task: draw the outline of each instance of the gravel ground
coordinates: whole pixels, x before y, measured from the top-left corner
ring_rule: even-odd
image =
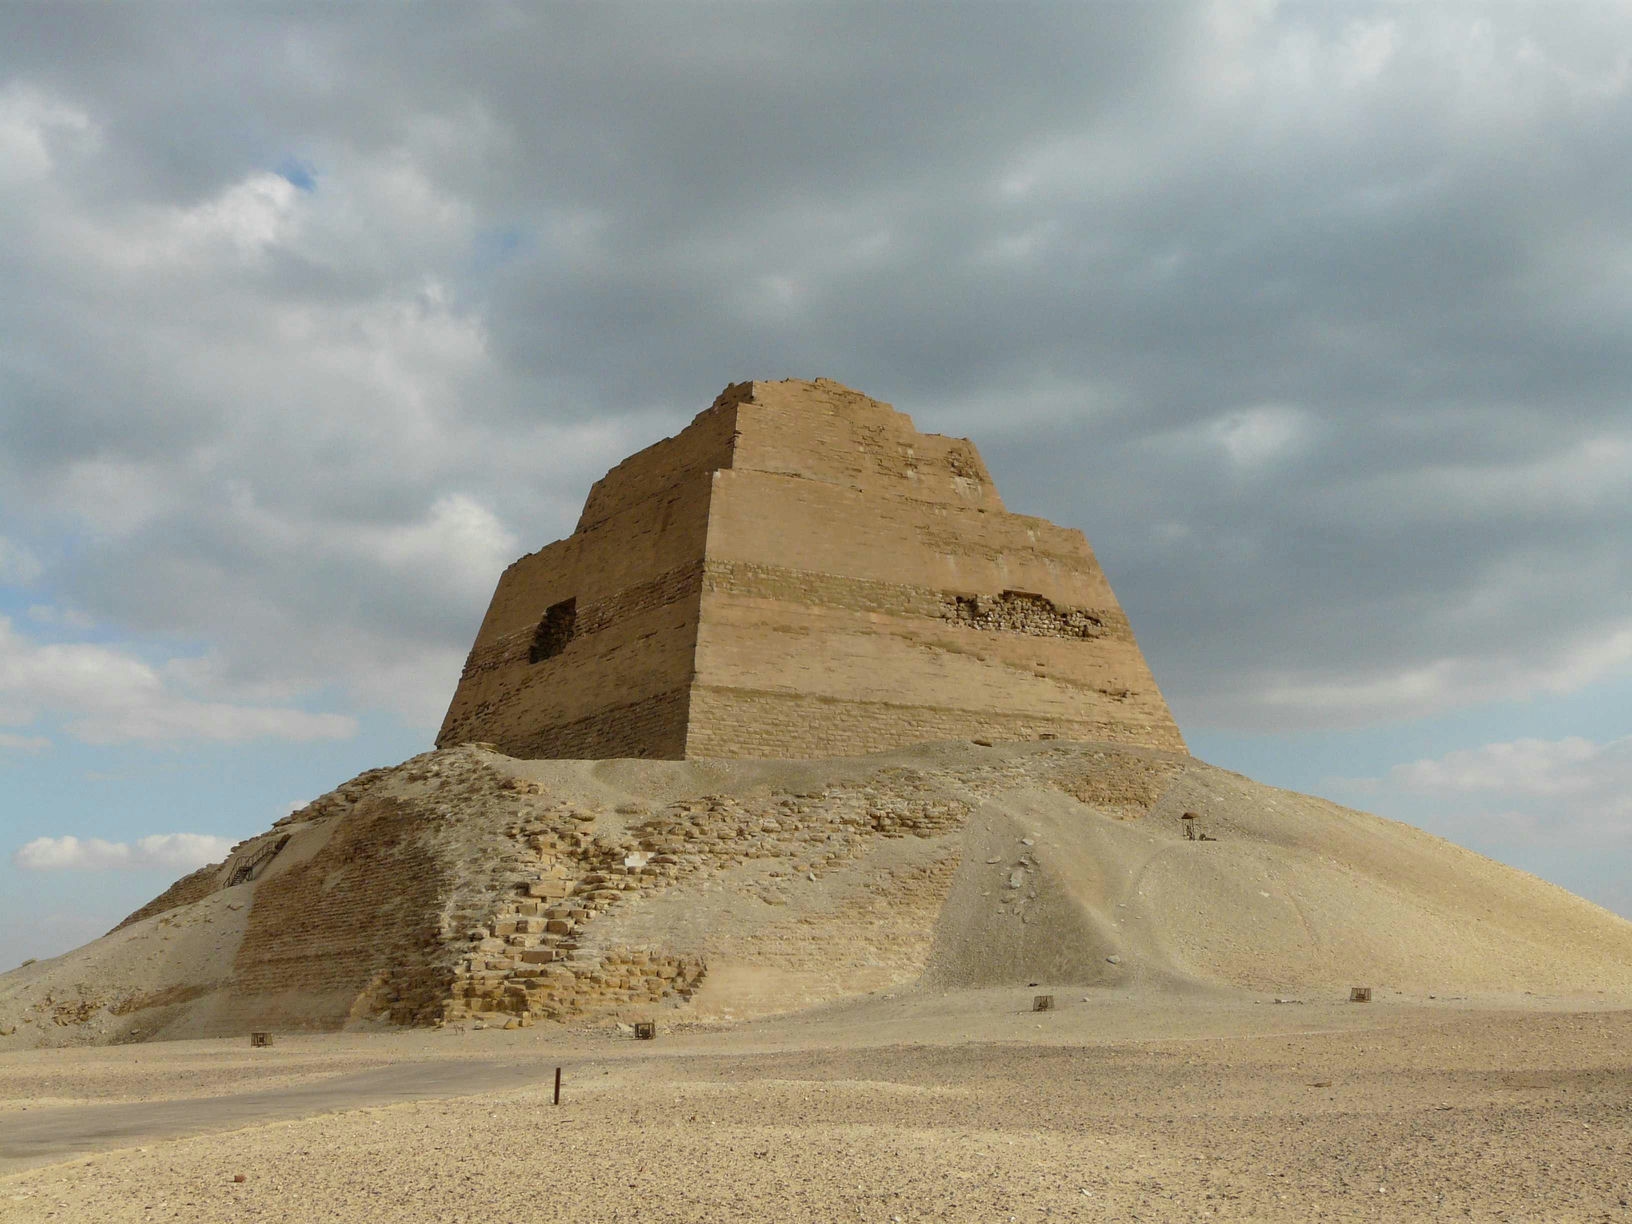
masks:
[[[945,999],[898,999],[760,1025],[663,1035],[652,1046],[609,1034],[539,1031],[302,1039],[273,1047],[305,1083],[321,1071],[443,1060],[558,1059],[568,1067],[564,1103],[552,1107],[548,1077],[497,1093],[353,1109],[146,1144],[0,1178],[0,1221],[56,1221],[660,1221],[1372,1219],[1632,1220],[1632,1011],[1429,1005],[1275,1007],[1242,1000],[1089,1000],[1033,1020],[1013,997],[990,992]],[[0,1093],[14,1110],[49,1099],[94,1102],[185,1097],[203,1082],[265,1092],[276,1062],[235,1081],[246,1052],[224,1041],[142,1047],[146,1080],[108,1059],[109,1051],[35,1051],[0,1064]],[[197,1097],[199,1127],[210,1127],[211,1098]]]

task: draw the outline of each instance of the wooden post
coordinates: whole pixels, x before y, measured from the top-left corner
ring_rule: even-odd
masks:
[[[556,1066],[554,1076],[554,1091],[553,1104],[558,1106],[560,1102],[561,1084],[561,1067]]]

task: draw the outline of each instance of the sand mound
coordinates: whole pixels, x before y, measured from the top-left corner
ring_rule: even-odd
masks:
[[[1407,826],[1255,783],[1177,753],[1061,741],[1010,745],[943,744],[835,761],[519,761],[477,745],[421,755],[392,770],[372,770],[236,848],[226,862],[186,877],[107,936],[64,956],[0,975],[0,1046],[103,1042],[378,1022],[740,1016],[792,1009],[888,986],[940,989],[1036,982],[1114,987],[1292,992],[1360,983],[1412,992],[1632,995],[1632,924],[1555,887]]]

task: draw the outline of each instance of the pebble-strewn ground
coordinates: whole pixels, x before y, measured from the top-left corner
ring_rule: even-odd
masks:
[[[540,1078],[499,1092],[354,1109],[112,1151],[0,1178],[0,1221],[459,1221],[965,1221],[1273,1219],[1632,1220],[1632,1012],[1545,1010],[1420,1002],[1351,1006],[1323,999],[1286,1007],[1247,1001],[1061,996],[1059,1011],[1032,1016],[1020,991],[870,1000],[858,1007],[717,1031],[663,1033],[649,1046],[616,1033],[493,1032],[283,1041],[256,1064],[235,1041],[141,1047],[142,1072],[102,1051],[36,1051],[0,1059],[0,1149],[32,1108],[81,1100],[88,1120],[106,1101],[195,1097],[200,1125],[209,1125],[213,1103],[199,1090],[256,1089],[392,1060],[404,1069],[536,1058]],[[556,1060],[568,1065],[566,1102],[553,1108],[547,1069]]]

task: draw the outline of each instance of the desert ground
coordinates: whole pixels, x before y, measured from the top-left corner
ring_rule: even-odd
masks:
[[[1632,924],[1548,884],[1406,826],[1266,786],[1174,753],[1109,744],[943,744],[829,762],[520,762],[479,745],[441,751],[361,776],[179,882],[105,938],[0,976],[0,1223],[338,1221],[504,1224],[617,1221],[1464,1220],[1632,1220]],[[657,1037],[637,1040],[629,1022],[650,1019]]]
[[[280,1037],[266,1050],[229,1038],[112,1047],[20,1050],[0,1056],[0,1218],[10,1224],[40,1221],[523,1221],[1308,1220],[1632,1220],[1632,1000],[1608,997],[1426,997],[1382,991],[1367,1005],[1326,990],[1276,998],[1236,991],[1135,990],[1041,985],[944,992],[908,988],[756,1022],[665,1024],[650,1042],[613,1023],[409,1030]],[[1053,993],[1053,1011],[1031,1011],[1033,994]],[[554,1067],[563,1068],[563,1100],[552,1105]]]

